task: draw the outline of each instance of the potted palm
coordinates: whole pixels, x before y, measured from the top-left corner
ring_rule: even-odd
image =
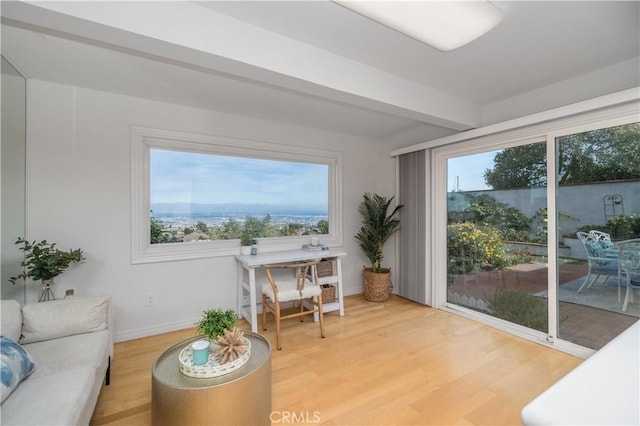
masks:
[[[56,248],[56,243],[50,243],[45,240],[38,242],[34,241],[30,242],[19,237],[15,244],[20,246],[19,249],[24,252],[25,256],[20,266],[25,268],[22,273],[15,277],[10,277],[9,281],[15,284],[18,279],[26,280],[28,278],[35,280],[41,280],[42,284],[42,291],[38,301],[56,299],[53,292],[54,278],[64,272],[71,264],[85,260],[82,249],[64,251]]]
[[[398,205],[389,213],[390,208],[394,197],[388,198],[375,194],[365,193],[358,210],[362,218],[362,223],[360,229],[355,238],[359,246],[371,263],[371,267],[364,267],[363,274],[364,297],[367,301],[382,302],[389,298],[391,278],[391,269],[382,267],[383,255],[383,247],[389,239],[400,228],[400,220],[394,216],[404,205]]]

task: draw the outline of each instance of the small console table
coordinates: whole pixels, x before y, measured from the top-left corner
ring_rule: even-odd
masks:
[[[213,378],[195,378],[184,375],[179,368],[179,354],[183,348],[195,341],[204,338],[204,335],[197,335],[178,342],[167,349],[157,358],[152,367],[152,385],[151,424],[158,426],[171,425],[270,425],[271,403],[271,347],[269,341],[263,336],[247,331],[244,336],[251,341],[251,357],[245,365],[228,374]]]
[[[260,253],[256,255],[235,255],[238,267],[237,312],[249,322],[253,332],[257,332],[258,328],[257,319],[257,306],[256,269],[262,267],[275,264],[308,261],[323,259],[336,261],[335,276],[321,277],[320,284],[331,282],[337,284],[337,295],[336,302],[330,303],[323,303],[323,312],[339,311],[340,316],[344,316],[343,292],[341,260],[346,256],[346,252],[335,249],[320,251],[310,251],[300,249],[296,250],[280,251]],[[248,305],[244,300],[244,296],[248,296]]]

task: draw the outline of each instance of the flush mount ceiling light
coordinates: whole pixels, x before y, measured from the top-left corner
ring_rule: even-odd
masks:
[[[373,1],[349,0],[332,0],[336,3],[377,22],[443,51],[452,50],[468,43],[489,31],[501,22],[503,16],[502,12],[488,1],[479,0],[473,1]]]

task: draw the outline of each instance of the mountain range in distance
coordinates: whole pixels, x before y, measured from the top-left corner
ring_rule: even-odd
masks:
[[[151,211],[156,214],[179,214],[190,215],[213,214],[245,214],[249,215],[284,214],[315,215],[328,215],[327,207],[317,206],[283,205],[253,203],[227,203],[213,204],[191,203],[151,203]]]

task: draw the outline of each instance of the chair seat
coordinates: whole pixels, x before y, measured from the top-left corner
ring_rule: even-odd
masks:
[[[613,275],[617,275],[619,268],[618,262],[616,259],[615,261],[603,262],[594,262],[595,264],[591,267],[591,272],[595,273]],[[598,263],[604,263],[599,265]]]
[[[284,280],[278,280],[278,300],[281,302],[304,299],[319,296],[322,290],[319,285],[315,285],[308,279],[305,280],[305,284],[302,293],[297,289],[297,284],[295,279],[288,279]],[[262,293],[266,295],[272,300],[275,300],[274,293],[272,288],[269,282],[262,284]]]

